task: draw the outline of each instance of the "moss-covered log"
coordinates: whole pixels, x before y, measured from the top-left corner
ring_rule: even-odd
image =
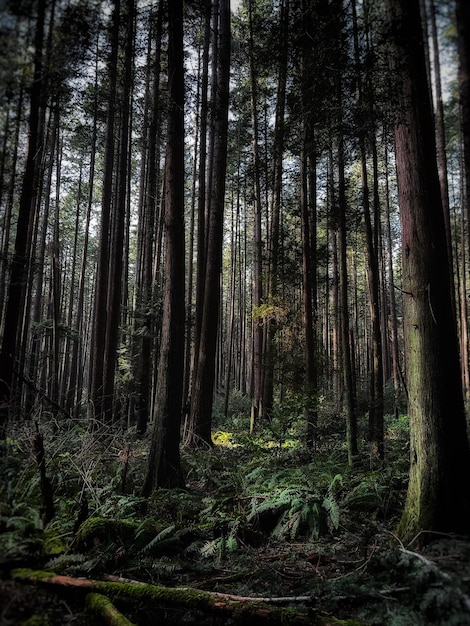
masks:
[[[86,605],[89,610],[99,616],[103,622],[109,626],[136,626],[120,612],[117,609],[108,597],[99,593],[91,592],[86,597]]]
[[[11,572],[13,578],[21,582],[74,588],[105,595],[115,601],[123,600],[188,610],[225,614],[234,621],[245,624],[259,624],[299,626],[330,626],[337,625],[354,626],[355,622],[348,622],[316,616],[313,612],[287,607],[273,606],[255,599],[236,600],[209,592],[190,588],[168,588],[147,584],[124,583],[75,578],[49,572],[26,569],[18,569]]]

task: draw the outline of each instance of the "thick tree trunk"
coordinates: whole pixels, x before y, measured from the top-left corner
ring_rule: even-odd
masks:
[[[392,33],[391,65],[397,79],[398,108],[395,129],[397,168],[402,235],[402,252],[404,307],[404,328],[411,443],[410,476],[407,498],[398,533],[410,539],[422,530],[467,533],[470,529],[470,496],[460,482],[470,472],[470,457],[461,383],[458,343],[450,290],[448,254],[436,156],[436,149],[432,111],[429,94],[418,0],[388,0],[389,26]]]

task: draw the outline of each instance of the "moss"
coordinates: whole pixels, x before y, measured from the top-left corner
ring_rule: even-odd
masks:
[[[181,587],[177,588],[169,588],[146,584],[126,583],[79,579],[57,576],[63,586],[70,586],[73,579],[76,587],[87,591],[91,597],[88,601],[90,608],[102,615],[104,610],[114,621],[114,617],[125,620],[111,622],[120,626],[127,625],[131,623],[115,609],[109,598],[130,600],[153,605],[158,604],[185,610],[215,612],[228,614],[232,621],[247,624],[257,624],[261,620],[268,624],[299,626],[314,624],[322,626],[358,626],[358,622],[336,620],[332,618],[317,618],[298,608],[279,607],[256,601],[240,601],[214,595],[205,591]],[[57,577],[54,573],[37,571],[26,569],[19,569],[12,572],[13,577],[24,581],[41,583]]]
[[[99,593],[89,593],[86,597],[86,604],[88,610],[100,616],[105,617],[108,624],[112,624],[112,626],[133,626],[133,623],[117,610],[109,598]]]
[[[135,533],[140,524],[128,520],[110,519],[99,517],[91,517],[83,522],[79,528],[76,538],[79,546],[83,547],[90,546],[98,542],[104,542],[119,537],[123,539],[132,537]]]
[[[44,617],[39,615],[32,615],[31,617],[21,622],[21,626],[48,626],[49,622],[48,622],[47,618]]]
[[[331,617],[329,618],[318,617],[315,622],[315,626],[364,626],[364,623],[354,620],[343,620]]]
[[[62,539],[57,533],[54,529],[45,529],[43,536],[43,554],[47,556],[55,556],[65,553],[66,547]]]
[[[28,568],[17,568],[12,570],[10,576],[11,574],[12,579],[27,580],[37,580],[39,583],[41,580],[45,580],[53,578],[56,574],[52,572],[37,570],[33,570]]]

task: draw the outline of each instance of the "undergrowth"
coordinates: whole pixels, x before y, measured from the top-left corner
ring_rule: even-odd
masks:
[[[40,482],[32,446],[34,427],[28,423],[19,424],[11,433],[0,466],[3,481],[0,488],[0,566],[3,572],[25,564],[75,576],[117,575],[144,581],[199,586],[247,595],[308,595],[319,609],[347,617],[353,615],[369,624],[465,624],[467,588],[451,574],[445,574],[431,561],[403,547],[392,535],[406,494],[408,437],[406,418],[387,418],[387,464],[373,468],[366,452],[357,468],[348,467],[346,450],[332,423],[320,424],[317,448],[308,451],[302,444],[296,417],[278,413],[277,422],[249,437],[246,433],[246,420],[241,413],[232,420],[230,429],[219,428],[214,437],[214,449],[181,452],[188,487],[183,490],[159,490],[146,500],[140,494],[147,462],[147,440],[138,440],[132,431],[113,431],[94,423],[65,426],[53,420],[41,422],[47,460],[47,472],[53,485],[56,516],[49,524],[43,524]]]

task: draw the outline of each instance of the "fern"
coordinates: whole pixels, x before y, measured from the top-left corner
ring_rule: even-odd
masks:
[[[160,544],[166,539],[170,536],[174,534],[175,529],[175,525],[171,525],[161,531],[144,546],[138,553],[141,554],[151,553],[154,548]],[[139,530],[136,534],[136,538],[139,536]]]
[[[214,558],[218,561],[222,561],[226,557],[228,553],[235,553],[238,549],[238,541],[234,533],[232,533],[227,536],[222,536],[205,542],[201,548],[200,554],[204,558]]]
[[[158,576],[171,576],[185,569],[184,564],[180,563],[174,559],[164,556],[157,559],[147,556],[136,561],[134,566],[133,562],[125,569],[128,574],[138,573],[140,576],[143,570]]]
[[[327,523],[330,529],[335,530],[339,528],[340,515],[340,511],[339,506],[336,500],[330,492],[323,500],[322,505],[327,515]]]
[[[211,558],[217,553],[219,544],[220,538],[209,540],[202,545],[200,551],[201,556],[205,558]]]
[[[80,565],[86,562],[86,556],[82,554],[62,554],[50,560],[45,564],[45,569],[49,570],[60,571],[65,571],[72,567],[76,568],[76,566]]]

